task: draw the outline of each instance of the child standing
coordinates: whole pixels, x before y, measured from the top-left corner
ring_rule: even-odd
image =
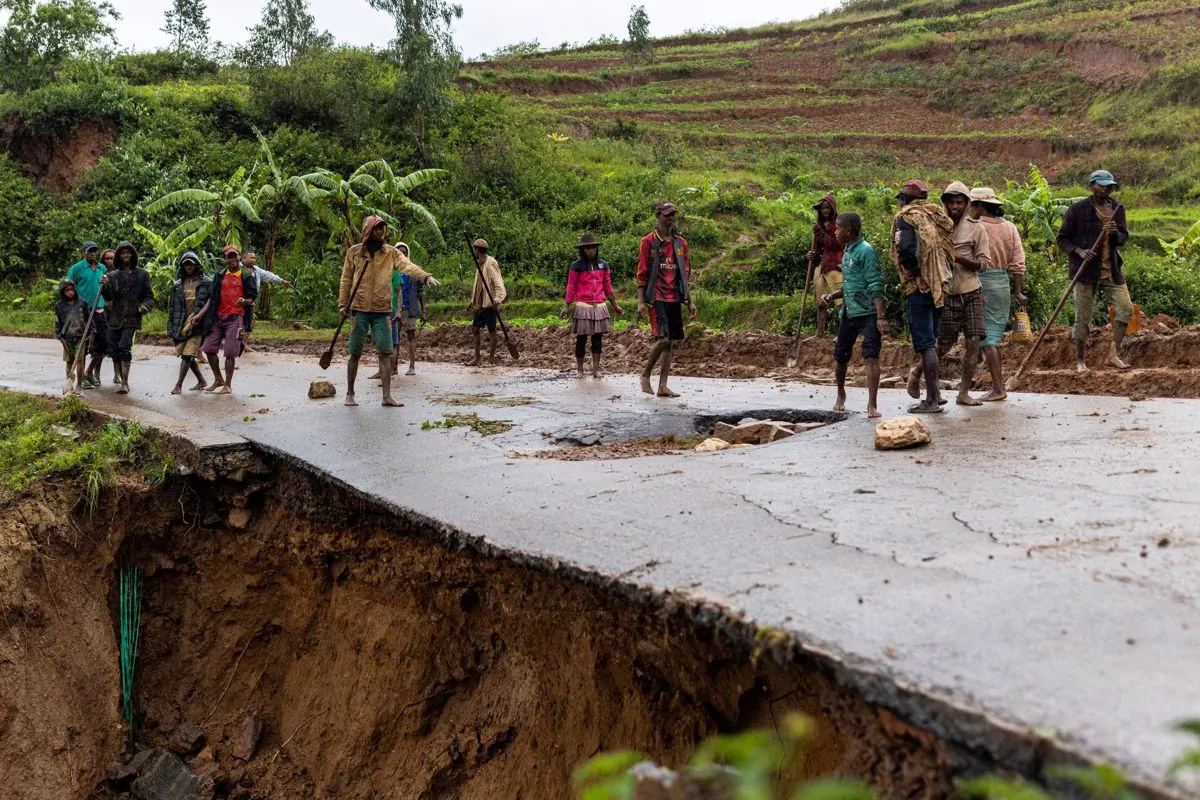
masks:
[[[875,249],[861,237],[861,217],[854,213],[843,213],[836,218],[836,238],[845,247],[841,265],[843,287],[819,298],[820,307],[825,308],[838,299],[844,299],[834,352],[838,395],[834,410],[843,412],[846,402],[845,381],[855,342],[861,333],[863,339],[861,350],[867,369],[868,419],[878,418],[877,398],[880,375],[879,362],[883,337],[888,331],[884,294],[884,280]]]
[[[77,386],[82,386],[84,381],[84,365],[77,355],[83,339],[88,318],[89,306],[78,296],[74,281],[67,279],[60,281],[59,298],[55,306],[56,323],[55,336],[63,346],[63,357],[66,364],[66,377],[71,386],[66,392],[74,394]]]

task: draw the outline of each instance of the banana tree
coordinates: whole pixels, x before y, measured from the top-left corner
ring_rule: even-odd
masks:
[[[262,223],[251,199],[252,184],[245,168],[240,166],[227,181],[208,184],[204,187],[183,189],[168,193],[145,206],[143,210],[146,214],[156,214],[178,205],[199,205],[204,210],[196,216],[184,221],[164,237],[163,246],[172,252],[181,252],[198,247],[214,235],[225,244],[230,244],[242,249],[247,241],[246,230],[250,223]]]
[[[1169,242],[1159,238],[1159,244],[1167,254],[1182,258],[1186,257],[1196,252],[1200,247],[1200,221],[1196,221],[1178,240]]]
[[[299,177],[312,192],[321,192],[314,195],[310,211],[330,230],[330,244],[340,240],[342,247],[349,247],[358,241],[359,235],[357,228],[363,218],[372,212],[366,209],[363,199],[349,181],[332,171],[325,169],[320,169]]]
[[[348,182],[362,198],[365,206],[373,213],[378,214],[399,232],[404,229],[404,218],[415,219],[429,228],[441,243],[444,239],[436,219],[428,209],[408,196],[412,190],[448,174],[444,169],[421,169],[400,177],[385,160],[374,160],[359,167],[350,177]]]
[[[1031,164],[1029,170],[1029,182],[1020,185],[1010,181],[1001,200],[1007,215],[1021,230],[1022,237],[1026,243],[1046,251],[1053,261],[1055,253],[1054,243],[1058,227],[1070,206],[1080,198],[1054,198],[1051,187],[1037,167]]]
[[[301,176],[285,176],[276,163],[266,138],[256,128],[255,133],[259,140],[261,157],[252,175],[263,181],[253,196],[253,206],[259,217],[265,221],[266,231],[264,266],[269,271],[274,271],[280,220],[298,207],[312,212],[314,200],[324,196],[325,190],[310,186]],[[261,315],[265,318],[270,318],[270,286],[264,283],[260,289],[259,306]]]

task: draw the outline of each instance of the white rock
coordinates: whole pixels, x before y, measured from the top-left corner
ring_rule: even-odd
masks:
[[[931,435],[929,427],[925,421],[915,416],[907,416],[885,420],[876,426],[875,437],[875,446],[877,450],[892,450],[901,449],[924,445],[931,442]]]
[[[698,452],[716,452],[730,449],[735,446],[723,439],[714,437],[710,437],[699,444],[693,449]]]

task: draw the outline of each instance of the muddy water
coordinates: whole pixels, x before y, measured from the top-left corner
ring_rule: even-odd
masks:
[[[603,749],[635,748],[668,765],[681,763],[699,740],[714,733],[773,724],[791,709],[816,716],[821,732],[806,769],[860,775],[895,797],[945,797],[954,772],[976,766],[970,758],[840,687],[823,665],[718,613],[661,597],[639,596],[578,573],[540,563],[516,564],[360,501],[299,468],[279,463],[269,473],[237,482],[180,479],[158,491],[131,483],[90,518],[73,507],[72,493],[43,490],[4,510],[6,554],[22,536],[39,544],[43,568],[6,573],[4,658],[0,659],[0,773],[11,797],[45,800],[103,795],[105,767],[122,756],[112,583],[117,560],[129,559],[146,570],[144,622],[136,695],[139,745],[162,745],[179,722],[200,724],[210,744],[192,767],[215,774],[224,793],[262,798],[493,797],[567,797],[572,767]],[[248,762],[236,758],[250,717],[263,730]]]

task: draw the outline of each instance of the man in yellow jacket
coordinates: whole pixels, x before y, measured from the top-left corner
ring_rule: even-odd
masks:
[[[388,244],[387,224],[380,217],[372,215],[365,218],[362,226],[363,242],[347,249],[341,276],[338,306],[343,319],[353,315],[353,324],[348,340],[349,354],[345,406],[356,406],[355,381],[366,338],[370,336],[379,358],[383,393],[382,406],[397,407],[403,405],[395,400],[391,395],[392,360],[395,356],[391,333],[392,293],[392,277],[395,270],[428,286],[441,285],[434,277],[415,265],[400,251]]]

